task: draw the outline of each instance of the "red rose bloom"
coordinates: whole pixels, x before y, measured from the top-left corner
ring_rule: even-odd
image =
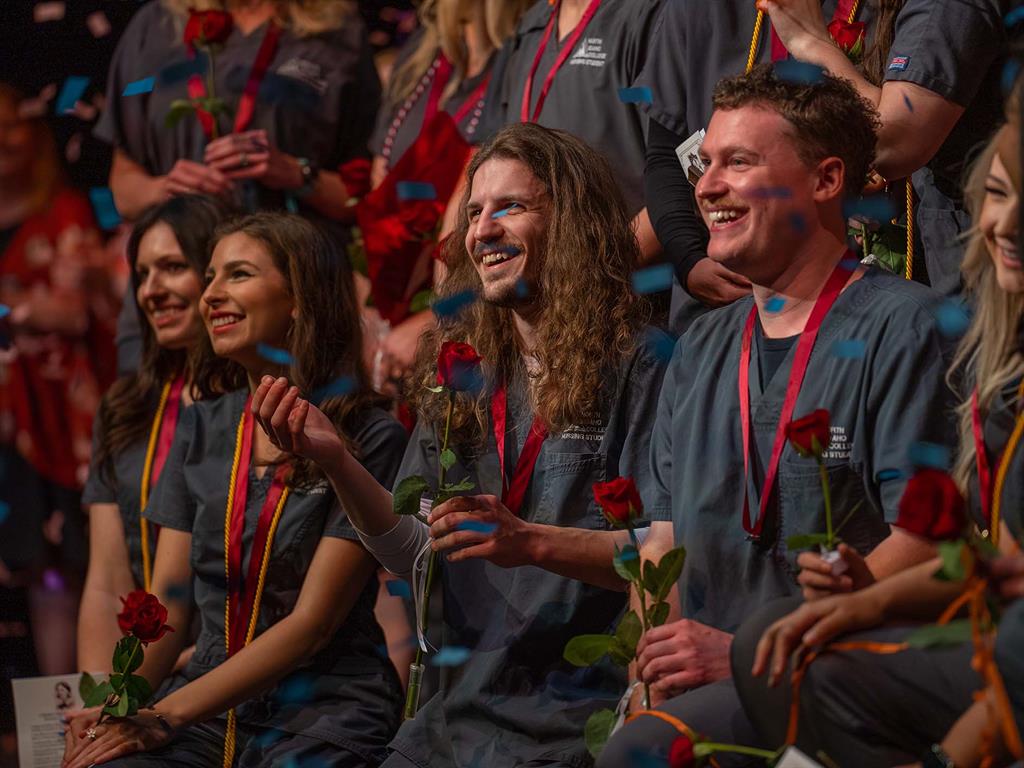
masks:
[[[964,501],[954,481],[946,472],[926,468],[918,471],[909,481],[900,502],[898,518],[895,524],[906,531],[934,540],[955,540],[963,535],[967,522]]]
[[[460,342],[447,341],[442,344],[437,363],[437,383],[454,391],[466,391],[478,389],[482,382],[480,370],[482,359],[471,345]]]
[[[828,32],[840,49],[850,57],[859,57],[863,50],[866,26],[865,22],[855,22],[851,23],[838,19],[831,22],[828,26]]]
[[[165,623],[168,615],[166,607],[162,605],[156,596],[143,590],[135,590],[126,597],[120,597],[124,609],[117,616],[118,623],[121,630],[125,635],[131,635],[146,644],[158,640],[167,632],[175,630]]]
[[[668,768],[690,768],[696,764],[693,743],[687,736],[683,735],[675,739],[670,748],[668,759]]]
[[[828,411],[823,409],[818,409],[809,415],[792,421],[786,428],[786,437],[801,456],[814,456],[821,457],[829,445],[830,439],[830,415]]]
[[[596,483],[592,486],[594,496],[609,524],[618,528],[626,528],[643,515],[643,504],[632,477],[619,477],[607,482]]]
[[[194,50],[196,45],[205,46],[224,43],[230,35],[233,24],[233,19],[230,13],[216,10],[198,11],[190,9],[184,33],[184,42],[189,51]]]

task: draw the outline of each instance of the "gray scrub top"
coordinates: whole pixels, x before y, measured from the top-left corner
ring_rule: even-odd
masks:
[[[433,78],[423,92],[415,101],[397,129],[387,167],[391,168],[413,144],[421,132]],[[495,57],[493,55],[484,70],[474,77],[464,79],[456,90],[441,108],[453,117],[466,101],[489,75]],[[386,137],[398,113],[404,106],[404,100],[390,109],[383,105],[377,117],[377,123],[369,143],[371,151],[376,155],[382,155]],[[402,48],[394,64],[394,70],[400,68],[416,50],[424,33],[420,29]],[[475,108],[472,108],[459,125],[460,133],[467,142],[471,142],[478,128],[476,124],[469,130]]]
[[[1016,395],[1019,382],[1014,381],[995,396],[983,422],[983,434],[993,484],[995,480],[998,463],[1015,425],[1018,405]],[[1010,465],[1004,481],[1001,506],[1001,517],[1015,538],[1019,539],[1024,531],[1024,452],[1019,447],[1010,459]],[[977,472],[972,472],[968,494],[969,506],[973,519],[980,529],[988,529],[990,521],[986,520],[982,511]]]
[[[532,566],[505,569],[480,559],[454,564],[442,561],[445,645],[466,647],[472,652],[466,664],[442,671],[441,691],[422,704],[416,720],[405,722],[391,746],[414,763],[432,768],[512,768],[536,761],[575,766],[590,765],[583,741],[583,727],[590,713],[603,707],[613,707],[625,689],[625,671],[606,662],[584,670],[571,666],[561,658],[566,642],[577,634],[610,632],[626,604],[626,593],[615,593]],[[609,529],[593,498],[592,484],[620,476],[633,476],[644,500],[652,503],[648,443],[665,364],[641,347],[608,377],[600,413],[544,442],[520,515],[532,523],[597,530]],[[500,495],[501,484],[493,430],[478,453],[450,471],[453,478],[469,475],[477,485],[473,492]],[[419,424],[398,475],[436,476],[438,442],[433,429]],[[514,467],[532,419],[523,390],[509,387],[509,420],[516,430],[507,444],[506,467]]]
[[[362,20],[354,13],[339,30],[299,38],[285,28],[260,89],[255,111],[247,130],[265,129],[271,142],[287,154],[308,159],[324,168],[333,169],[352,157],[364,155],[379,103],[380,87]],[[182,24],[159,2],[150,2],[136,13],[119,42],[109,71],[106,107],[94,131],[98,137],[119,148],[153,175],[166,174],[181,157],[201,163],[207,141],[197,118],[188,114],[173,128],[166,127],[165,119],[173,99],[187,99],[187,73],[190,61],[182,40]],[[246,36],[236,28],[215,58],[216,94],[227,101],[228,113],[219,116],[221,135],[231,131],[238,103],[266,29],[265,24]],[[254,184],[256,208],[284,208],[284,193]],[[156,77],[152,92],[123,97],[125,86],[146,77]]]
[[[318,738],[372,758],[389,740],[400,720],[400,688],[395,671],[385,652],[384,637],[374,617],[378,580],[373,574],[341,626],[320,653],[269,690],[235,708],[240,723]],[[194,656],[168,688],[172,690],[207,673],[225,660],[224,635],[225,577],[224,570],[224,520],[237,427],[248,393],[242,389],[211,401],[196,402],[184,415],[168,460],[145,515],[156,524],[192,533],[192,591],[201,625]],[[257,626],[257,636],[291,613],[297,601],[307,571],[322,536],[359,541],[329,485],[325,481],[309,489],[292,489],[275,535]],[[406,442],[405,430],[387,413],[374,408],[363,415],[362,426],[351,435],[362,450],[361,462],[380,483],[391,483]],[[247,568],[256,522],[274,474],[271,466],[261,478],[250,472],[243,540],[243,574]]]
[[[970,218],[963,206],[961,188],[970,162],[1004,118],[1000,82],[1008,51],[1008,35],[1003,19],[1012,4],[1009,0],[907,0],[898,16],[885,74],[886,81],[902,81],[917,84],[965,108],[964,112],[932,160],[912,176],[918,203],[915,213],[930,284],[942,294],[959,291],[963,245],[960,238],[970,226]]]
[[[572,53],[556,76],[537,122],[541,125],[571,132],[605,155],[615,172],[632,215],[644,208],[643,175],[646,136],[646,120],[637,104],[620,102],[619,89],[630,87],[640,71],[663,0],[604,0]],[[522,100],[528,76],[551,15],[557,9],[545,0],[539,0],[524,16],[514,37],[506,43],[499,56],[478,135],[484,141],[506,125],[520,122]],[[569,38],[559,41],[557,29],[551,36],[533,81],[530,110],[532,116],[547,76]]]
[[[134,584],[140,589],[143,585],[142,556],[140,522],[141,482],[144,467],[149,433],[148,429],[145,437],[113,457],[113,477],[108,481],[101,473],[95,461],[100,425],[98,416],[93,431],[92,462],[82,498],[83,505],[98,504],[116,504],[120,513]],[[151,530],[149,538],[150,562],[154,560],[157,538]],[[178,425],[185,419],[185,407],[179,411]],[[152,404],[152,414],[156,413],[158,404],[155,398]]]
[[[732,633],[756,606],[771,599],[797,593],[795,551],[787,551],[785,541],[788,536],[825,531],[824,508],[816,460],[798,456],[789,444],[784,448],[761,542],[749,541],[742,525],[744,475],[737,385],[742,331],[753,301],[750,297],[702,316],[678,342],[665,379],[651,446],[656,508],[673,510],[660,519],[673,521],[676,543],[685,545],[688,554],[679,585],[683,616]],[[911,466],[911,447],[919,442],[953,445],[952,394],[944,381],[949,349],[937,329],[933,313],[938,299],[931,290],[874,267],[840,295],[821,326],[794,412],[795,419],[823,407],[831,413],[831,441],[826,456],[836,526],[860,503],[839,535],[865,554],[889,534]],[[751,365],[752,460],[759,463],[761,477],[769,458],[796,346],[763,390],[755,364]],[[761,485],[750,482],[751,515],[758,509]],[[834,346],[848,339],[863,343],[862,357],[844,351],[853,345]]]

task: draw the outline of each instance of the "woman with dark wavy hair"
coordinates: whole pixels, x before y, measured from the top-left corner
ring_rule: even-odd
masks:
[[[225,224],[216,234],[201,305],[207,332],[193,378],[199,400],[188,410],[145,516],[161,527],[151,588],[169,608],[168,622],[178,630],[149,646],[141,672],[156,687],[165,681],[188,635],[194,605],[200,624],[195,652],[184,669],[164,684],[150,710],[97,725],[95,712],[73,719],[65,757],[67,768],[80,768],[113,760],[117,766],[265,766],[301,759],[344,768],[374,767],[398,724],[400,688],[394,668],[383,651],[384,637],[373,615],[377,586],[375,562],[362,546],[319,469],[309,461],[285,455],[254,424],[250,391],[263,375],[289,376],[305,395],[319,401],[336,437],[344,442],[377,482],[391,484],[406,440],[405,430],[380,408],[380,398],[369,390],[361,361],[361,333],[350,269],[327,237],[309,222],[295,215],[263,213]]]
[[[120,609],[119,597],[137,588],[150,589],[157,533],[141,515],[164,466],[183,409],[191,403],[192,372],[187,357],[205,334],[199,309],[210,241],[217,226],[228,216],[225,207],[215,199],[198,196],[176,197],[145,212],[135,225],[127,245],[127,255],[142,328],[142,364],[138,371],[116,381],[101,402],[94,430],[92,465],[82,500],[90,512],[90,558],[78,619],[78,668],[87,671],[110,671],[111,648],[122,635],[114,618]]]

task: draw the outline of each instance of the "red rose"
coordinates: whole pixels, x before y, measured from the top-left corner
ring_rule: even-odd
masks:
[[[198,11],[190,9],[184,33],[184,43],[190,51],[197,45],[203,46],[224,43],[230,35],[233,24],[233,19],[230,13],[216,10]]]
[[[864,22],[855,22],[851,23],[838,19],[831,22],[828,26],[828,32],[839,48],[851,58],[858,58],[863,51],[866,25]]]
[[[160,602],[156,596],[143,590],[135,590],[126,597],[120,597],[124,609],[117,616],[118,623],[121,630],[125,635],[131,635],[146,644],[158,640],[167,632],[175,630],[165,623],[168,615],[167,609]]]
[[[643,504],[632,477],[619,477],[607,482],[595,483],[593,487],[594,498],[602,509],[604,516],[610,525],[619,528],[624,528],[629,526],[643,515]]]
[[[821,457],[829,445],[830,439],[830,415],[828,411],[823,409],[819,409],[806,416],[795,420],[789,423],[786,428],[786,437],[801,456],[812,456]]]
[[[668,768],[690,768],[696,764],[693,743],[689,737],[683,735],[675,739],[670,747],[668,759]]]
[[[478,389],[482,382],[480,370],[482,359],[471,345],[460,342],[447,341],[442,344],[438,357],[437,366],[437,383],[453,391],[466,391]]]
[[[345,187],[346,193],[349,198],[363,198],[371,189],[371,164],[367,158],[357,157],[340,166],[339,174]]]
[[[926,468],[918,471],[909,481],[900,502],[898,518],[895,524],[902,529],[933,540],[953,540],[961,537],[967,524],[964,501],[954,481],[947,473],[940,470]]]

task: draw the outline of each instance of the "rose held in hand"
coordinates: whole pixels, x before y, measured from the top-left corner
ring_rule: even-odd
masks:
[[[126,597],[120,597],[124,608],[117,616],[118,625],[123,633],[134,637],[146,644],[157,641],[173,628],[166,624],[168,613],[166,607],[162,605],[156,596],[141,590],[135,590]]]
[[[830,442],[830,416],[828,410],[819,409],[806,416],[795,420],[789,423],[786,428],[786,437],[800,455],[807,457],[811,456],[822,457]]]
[[[897,526],[917,535],[935,540],[954,540],[962,537],[967,522],[963,499],[953,479],[945,472],[933,469],[922,469],[913,476],[908,483],[900,502]]]
[[[851,58],[858,58],[863,51],[866,26],[865,22],[855,22],[851,23],[838,19],[831,22],[828,26],[828,32],[839,48]]]
[[[607,521],[613,526],[620,528],[628,527],[643,515],[643,505],[634,481],[628,477],[620,477],[613,480],[592,485],[595,499],[600,506]]]
[[[226,12],[213,10],[205,11],[190,10],[184,33],[184,40],[186,47],[193,51],[196,45],[205,46],[224,43],[230,35],[232,29],[233,21],[231,14]]]
[[[471,345],[460,342],[446,341],[442,345],[438,358],[437,367],[437,384],[453,391],[470,391],[480,388],[482,381],[480,368],[482,359]]]

